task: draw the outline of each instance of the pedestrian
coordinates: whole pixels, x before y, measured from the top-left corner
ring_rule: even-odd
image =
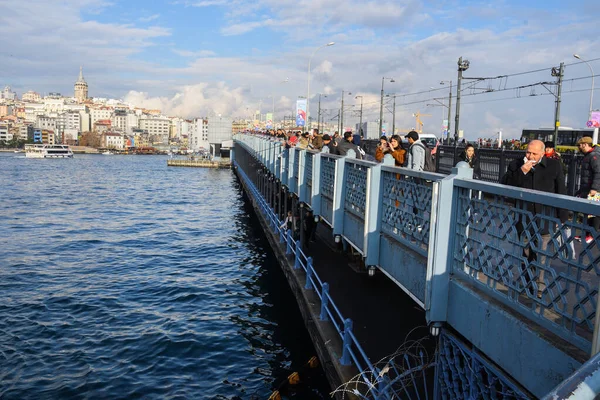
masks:
[[[407,139],[410,146],[407,153],[407,163],[406,167],[413,170],[420,171],[424,171],[425,157],[425,152],[429,151],[424,144],[420,141],[418,133],[415,131],[411,131],[404,137]]]
[[[479,160],[476,155],[474,146],[471,144],[467,144],[464,151],[458,156],[460,160],[468,163],[473,170],[473,178],[480,179],[481,175],[481,172]]]
[[[287,215],[280,227],[281,229],[285,229],[286,232],[291,230],[293,233],[295,230],[295,220],[293,216],[293,212],[291,210],[289,211],[288,211]]]
[[[552,141],[547,141],[543,144],[545,144],[545,157],[555,159],[560,161],[561,157],[559,153],[555,151],[554,144]]]
[[[381,162],[386,154],[390,154],[395,160],[395,166],[404,167],[406,151],[402,146],[401,141],[401,137],[398,135],[392,135],[389,142],[385,141],[381,142],[376,151],[375,157],[378,162]]]
[[[327,152],[332,153],[332,148],[333,146],[331,137],[327,134],[322,135],[323,145],[320,151],[324,151],[325,148],[327,148]]]
[[[357,160],[358,159],[362,159],[363,157],[357,146],[352,143],[353,139],[353,135],[351,131],[344,132],[344,138],[337,146],[337,154],[344,156],[346,156],[349,149],[355,150]]]
[[[600,201],[600,146],[594,146],[592,137],[584,136],[577,143],[580,152],[584,154],[581,164],[581,174],[580,187],[576,195],[579,197],[597,201]],[[585,241],[588,245],[594,241],[594,237],[600,230],[600,217],[596,216],[588,216],[588,224],[595,232],[586,232]],[[581,240],[581,236],[576,236],[576,240]]]
[[[319,130],[315,128],[313,130],[312,128],[309,138],[309,148],[315,150],[320,151],[323,146],[323,140],[321,135],[319,135]]]
[[[502,183],[512,186],[558,194],[566,194],[564,173],[560,162],[554,159],[545,157],[545,144],[539,140],[532,140],[527,147],[524,159],[517,159],[511,162],[506,173],[502,179]],[[525,281],[532,296],[541,297],[547,286],[544,277],[544,269],[539,270],[532,264],[537,261],[546,267],[546,256],[542,255],[538,261],[537,255],[531,247],[536,247],[545,251],[551,238],[549,221],[542,221],[536,224],[530,222],[524,223],[527,219],[527,215],[523,215],[518,218],[516,226],[517,233],[524,243],[523,255],[528,260],[528,266],[522,265],[521,275],[525,277]],[[527,202],[525,206],[527,211],[534,215],[543,213],[543,209],[548,207],[538,203]],[[563,224],[568,218],[567,210],[557,208],[557,216]],[[534,278],[537,284],[537,293],[534,293],[531,283]],[[534,243],[529,242],[529,236]],[[541,236],[541,243],[537,240]],[[538,231],[534,231],[537,225]],[[528,233],[524,232],[527,227]]]

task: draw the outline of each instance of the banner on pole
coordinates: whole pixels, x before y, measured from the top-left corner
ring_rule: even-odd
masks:
[[[600,111],[592,111],[590,118],[586,125],[590,128],[596,128],[600,127]]]
[[[307,100],[305,99],[298,99],[297,102],[296,126],[300,127],[304,127],[306,124],[306,116]]]
[[[272,129],[273,127],[273,114],[271,113],[267,113],[266,116],[266,128],[268,129]]]

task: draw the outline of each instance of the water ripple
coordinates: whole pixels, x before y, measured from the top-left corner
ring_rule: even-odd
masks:
[[[299,313],[274,258],[240,198],[240,190],[230,171],[167,168],[165,157],[78,156],[71,160],[30,160],[0,153],[0,202],[4,221],[0,233],[0,292],[0,399],[110,398],[115,399],[233,399],[266,398],[285,377],[305,363],[314,353]],[[307,386],[287,395],[291,398],[325,398],[328,389],[320,370]]]

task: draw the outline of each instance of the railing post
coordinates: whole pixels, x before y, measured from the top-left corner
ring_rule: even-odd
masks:
[[[298,239],[295,243],[296,248],[295,246],[296,251],[295,256],[294,269],[299,269],[301,266],[301,241],[299,240]]]
[[[295,193],[297,193],[297,187],[295,187],[294,180],[294,165],[295,159],[297,155],[296,149],[292,148],[290,148],[288,154],[288,164],[287,168],[288,168],[287,172],[288,178],[288,186],[290,190],[290,192]]]
[[[298,192],[299,198],[301,202],[306,202],[306,177],[305,168],[306,160],[305,162],[307,150],[300,150],[297,155],[299,157],[298,168],[297,174],[298,172]]]
[[[351,345],[351,338],[350,334],[352,330],[353,325],[352,320],[348,318],[344,322],[343,348],[342,356],[340,360],[340,365],[347,366],[351,365],[350,349]]]
[[[379,254],[381,219],[382,198],[381,193],[382,181],[381,177],[382,173],[382,164],[377,164],[369,169],[367,175],[367,187],[365,211],[364,239],[365,265],[370,266],[379,265]],[[394,165],[394,158],[390,155],[386,155],[383,161],[383,165]]]
[[[308,257],[306,263],[306,280],[305,289],[312,290],[313,288],[312,281],[312,277],[314,273],[313,265],[313,261],[312,257]]]
[[[287,236],[287,242],[286,255],[288,256],[292,254],[292,233],[291,229],[288,229],[286,234]]]
[[[283,228],[279,228],[279,233],[280,233],[279,237],[280,239],[279,243],[282,244],[285,242],[284,230]]]
[[[432,194],[431,216],[427,265],[425,300],[426,319],[428,324],[435,322],[447,322],[449,281],[452,270],[455,232],[451,231],[455,225],[456,217],[458,213],[458,198],[457,193],[454,189],[454,178],[472,178],[473,168],[460,168],[454,167],[450,175],[440,181],[433,183]]]
[[[501,182],[502,178],[507,167],[506,166],[506,155],[504,147],[502,147],[500,152],[499,163],[498,178],[497,182]]]
[[[321,321],[328,321],[329,319],[327,312],[327,308],[329,303],[329,284],[325,282],[322,287],[321,300],[321,308],[320,317],[319,317]]]
[[[344,200],[345,180],[345,169],[346,157],[342,157],[336,161],[335,172],[334,194],[332,218],[333,232],[334,235],[343,235]]]
[[[314,216],[321,215],[321,198],[320,187],[321,167],[321,163],[322,157],[321,153],[313,155],[312,185],[311,202],[311,206],[313,210]]]

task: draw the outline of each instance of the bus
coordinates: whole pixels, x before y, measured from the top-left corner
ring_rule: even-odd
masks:
[[[560,127],[558,131],[558,136],[556,144],[556,150],[559,152],[578,151],[577,141],[583,137],[588,136],[592,138],[593,144],[597,144],[598,142],[599,128],[576,129],[565,127]],[[524,149],[531,140],[553,141],[554,129],[550,128],[541,128],[539,129],[523,129],[521,140],[520,139],[521,147]]]

